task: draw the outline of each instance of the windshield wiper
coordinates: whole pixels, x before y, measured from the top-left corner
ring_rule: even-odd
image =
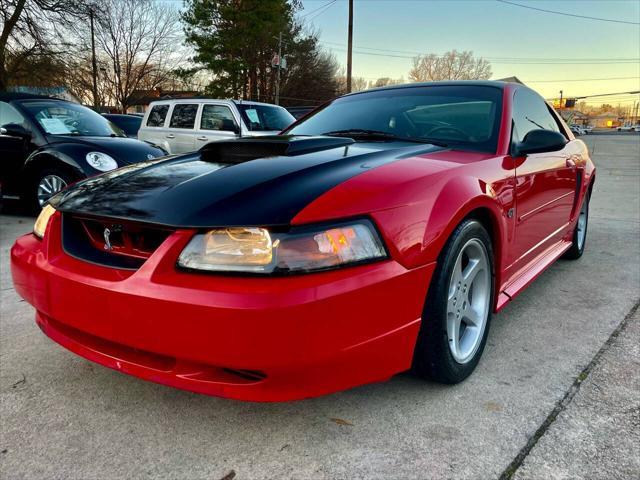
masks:
[[[347,137],[355,139],[384,140],[391,141],[402,141],[416,143],[432,144],[437,146],[448,147],[448,144],[436,139],[405,137],[400,136],[387,132],[375,130],[361,129],[348,129],[344,130],[337,130],[323,133],[322,135],[329,136],[338,136]]]

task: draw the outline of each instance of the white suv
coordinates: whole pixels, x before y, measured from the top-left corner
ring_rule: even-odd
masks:
[[[205,144],[214,141],[228,139],[240,136],[259,136],[276,134],[294,122],[294,117],[285,109],[276,105],[245,101],[202,99],[173,99],[152,102],[147,110],[138,134],[138,139],[161,147],[173,154],[195,151]]]

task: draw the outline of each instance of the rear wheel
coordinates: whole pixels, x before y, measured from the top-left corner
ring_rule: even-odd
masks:
[[[488,334],[494,295],[493,268],[493,255],[490,237],[481,223],[475,220],[467,220],[457,227],[442,252],[432,282],[423,314],[423,320],[414,355],[414,370],[418,375],[443,383],[453,384],[461,381],[470,375],[477,365],[482,354]]]

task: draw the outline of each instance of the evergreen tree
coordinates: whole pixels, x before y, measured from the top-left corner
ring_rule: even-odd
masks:
[[[275,94],[276,69],[271,66],[272,59],[278,51],[278,36],[282,34],[282,50],[287,62],[287,70],[281,70],[281,104],[317,104],[335,96],[337,86],[334,78],[337,67],[333,59],[320,51],[316,37],[302,35],[302,27],[295,21],[295,13],[300,6],[298,0],[186,0],[185,7],[182,17],[187,42],[193,46],[196,53],[193,61],[213,74],[214,79],[205,90],[208,95],[225,98],[239,98],[273,102]]]

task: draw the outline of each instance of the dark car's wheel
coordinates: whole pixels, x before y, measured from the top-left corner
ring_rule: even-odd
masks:
[[[66,169],[59,167],[48,167],[39,171],[34,175],[32,184],[29,193],[28,201],[32,211],[36,212],[40,210],[49,199],[54,195],[65,188],[76,180],[75,176]]]
[[[588,221],[590,194],[587,194],[583,201],[576,226],[574,230],[571,247],[567,250],[563,256],[566,259],[579,259],[583,254],[585,249]]]
[[[452,384],[460,382],[470,375],[477,365],[482,354],[488,334],[494,295],[493,254],[490,236],[480,222],[473,220],[465,220],[455,230],[441,253],[429,291],[422,319],[422,324],[414,354],[414,371],[420,376],[443,383]]]

